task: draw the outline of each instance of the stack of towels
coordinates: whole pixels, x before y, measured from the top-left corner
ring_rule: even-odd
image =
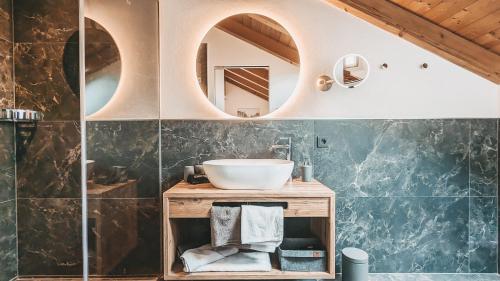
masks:
[[[281,243],[283,239],[283,207],[265,207],[249,205],[244,205],[240,207],[225,207],[213,206],[211,210],[211,244],[204,245],[198,248],[187,250],[181,256],[185,272],[200,272],[219,271],[223,272],[252,271],[271,271],[271,265],[269,253],[274,253],[276,249]]]

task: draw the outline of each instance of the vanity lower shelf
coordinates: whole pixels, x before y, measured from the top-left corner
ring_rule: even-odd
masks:
[[[174,264],[172,272],[163,278],[166,280],[233,280],[237,279],[242,280],[260,280],[258,279],[270,280],[279,279],[277,280],[288,279],[333,279],[332,275],[327,272],[304,272],[282,271],[280,270],[279,265],[273,265],[273,269],[268,272],[213,272],[191,273],[185,273],[182,269],[182,264],[178,262]]]
[[[264,280],[287,279],[335,279],[335,273],[335,225],[335,194],[327,187],[316,181],[307,183],[295,181],[278,190],[223,190],[215,188],[210,184],[192,185],[182,182],[171,188],[163,194],[164,238],[164,280]],[[178,243],[182,244],[191,238],[186,237],[200,232],[200,228],[193,230],[188,227],[206,226],[209,221],[211,205],[243,204],[283,205],[285,220],[301,220],[301,226],[306,228],[315,236],[319,238],[327,250],[327,272],[306,272],[282,271],[274,256],[272,270],[268,272],[213,272],[185,273],[182,269],[182,264],[176,257],[176,248]],[[210,236],[210,232],[203,234]]]

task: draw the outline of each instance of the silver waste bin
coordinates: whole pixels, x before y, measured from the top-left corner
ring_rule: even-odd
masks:
[[[354,248],[349,247],[342,250],[342,281],[368,281],[368,254],[364,251],[360,249]]]

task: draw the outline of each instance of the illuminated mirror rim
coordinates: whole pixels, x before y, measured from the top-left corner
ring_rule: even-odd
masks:
[[[195,83],[197,84],[198,94],[203,96],[203,99],[217,111],[228,117],[244,120],[251,120],[264,118],[277,111],[288,103],[296,93],[302,76],[301,59],[301,52],[295,36],[287,30],[290,30],[272,17],[259,12],[242,12],[228,15],[217,21],[208,28],[197,44],[195,49],[194,56],[193,72]],[[298,65],[297,77],[293,89],[285,100],[276,108],[262,115],[255,117],[242,117],[226,112],[218,107],[212,102],[204,91],[198,77],[197,68],[198,54],[199,48],[203,43],[205,39],[212,29],[216,28],[218,24],[230,18],[239,15],[255,15],[267,18],[275,22],[283,28],[288,34],[295,45],[296,45],[298,57]],[[247,65],[228,65],[224,66],[218,66],[221,67],[267,67],[269,66]]]

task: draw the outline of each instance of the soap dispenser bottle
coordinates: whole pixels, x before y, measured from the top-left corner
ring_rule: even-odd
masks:
[[[313,179],[312,170],[312,166],[308,157],[306,159],[301,166],[301,177],[303,182],[311,182]]]

